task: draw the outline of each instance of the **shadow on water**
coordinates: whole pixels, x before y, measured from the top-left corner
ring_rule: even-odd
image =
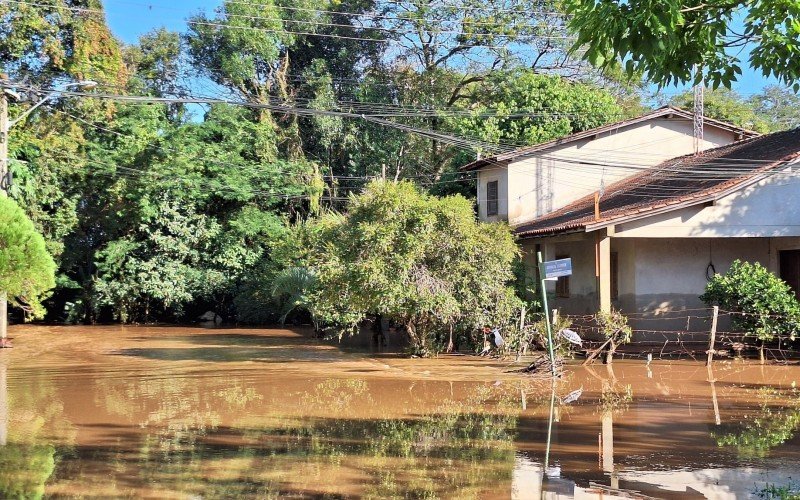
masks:
[[[334,352],[317,352],[305,350],[300,355],[296,349],[279,347],[243,348],[231,347],[199,347],[197,348],[132,348],[115,351],[113,355],[139,357],[153,360],[176,361],[229,362],[255,361],[262,362],[278,362],[282,363],[287,361],[334,362],[343,360],[341,354]]]

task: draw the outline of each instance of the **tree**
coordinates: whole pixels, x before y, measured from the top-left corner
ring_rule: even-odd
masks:
[[[126,80],[125,68],[122,63],[120,44],[113,36],[105,22],[100,0],[80,1],[80,8],[72,8],[76,3],[68,0],[57,0],[46,3],[22,3],[6,2],[0,5],[0,66],[3,72],[17,79],[32,78],[42,82],[50,82],[60,77],[69,76],[79,79],[93,79],[100,82],[119,84]]]
[[[740,127],[763,133],[771,132],[772,128],[770,123],[756,106],[754,101],[744,99],[735,91],[725,88],[705,89],[704,94],[704,114],[708,117],[728,122]],[[692,109],[694,105],[694,95],[692,91],[688,91],[673,97],[671,104],[688,109]]]
[[[771,131],[787,130],[800,126],[800,96],[789,89],[774,85],[771,85],[764,88],[761,93],[751,96],[749,102],[753,107],[758,115],[768,123]]]
[[[528,70],[495,71],[465,98],[465,110],[471,111],[471,116],[452,119],[454,129],[461,135],[473,136],[488,143],[513,144],[521,146],[537,144],[618,120],[622,117],[623,111],[611,94],[595,85],[571,82],[558,76],[541,74]]]
[[[52,258],[46,251],[44,239],[35,229],[33,224],[20,207],[8,197],[0,196],[0,291],[7,293],[10,303],[25,310],[32,317],[41,317],[44,312],[41,302],[55,285],[55,264]]]
[[[623,61],[628,73],[641,72],[651,81],[663,87],[672,84],[700,81],[701,75],[713,89],[721,86],[730,87],[742,72],[742,53],[748,54],[747,64],[767,76],[772,76],[797,91],[800,87],[800,3],[796,0],[666,0],[655,2],[648,0],[565,0],[566,12],[571,15],[569,26],[578,36],[572,50],[585,50],[584,59],[597,66],[612,67]]]
[[[480,223],[475,220],[473,204],[460,196],[437,198],[423,193],[410,182],[387,182],[375,181],[367,186],[363,194],[351,197],[346,215],[331,213],[297,227],[295,238],[300,241],[296,262],[314,273],[316,280],[308,296],[318,320],[351,332],[369,315],[378,314],[405,325],[414,353],[428,355],[443,349],[446,334],[452,324],[463,331],[472,331],[487,323],[504,325],[519,304],[509,284],[513,277],[511,265],[518,252],[510,231],[506,225]],[[479,347],[476,340],[471,347]]]
[[[777,336],[787,336],[793,339],[800,330],[800,305],[789,285],[758,263],[752,263],[735,260],[728,271],[724,274],[714,276],[708,283],[704,294],[699,297],[708,305],[718,305],[721,309],[732,312],[731,323],[734,328],[758,339],[761,343],[760,354],[764,361],[764,343],[772,340]]]

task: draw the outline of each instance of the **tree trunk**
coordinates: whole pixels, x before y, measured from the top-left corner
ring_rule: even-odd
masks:
[[[453,327],[450,323],[449,330],[449,340],[446,351],[448,353],[452,353],[454,349],[453,331]]]
[[[613,360],[613,355],[616,349],[616,345],[613,341],[609,343],[609,348],[606,354],[606,364],[612,364]]]

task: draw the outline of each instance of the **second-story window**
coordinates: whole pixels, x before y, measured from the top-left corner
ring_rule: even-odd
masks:
[[[491,181],[487,182],[486,189],[486,212],[487,216],[493,216],[498,214],[498,181]]]

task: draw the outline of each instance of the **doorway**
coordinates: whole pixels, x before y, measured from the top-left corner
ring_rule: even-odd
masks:
[[[800,250],[785,250],[779,252],[780,277],[791,287],[798,299],[800,299]]]

